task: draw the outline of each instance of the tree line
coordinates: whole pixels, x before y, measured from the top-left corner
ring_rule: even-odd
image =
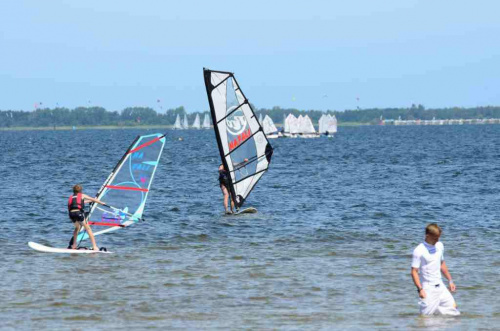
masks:
[[[187,113],[182,106],[159,113],[152,108],[146,107],[129,107],[119,111],[107,111],[104,107],[94,107],[79,107],[72,109],[62,107],[37,109],[33,111],[22,111],[0,110],[0,127],[6,128],[11,127],[45,127],[68,126],[125,126],[148,125],[173,125],[178,114],[182,119],[186,114],[191,125],[196,115],[208,115],[209,111]],[[383,108],[361,109],[338,111],[300,110],[293,108],[286,108],[274,107],[270,109],[263,108],[257,109],[252,105],[258,115],[269,115],[275,123],[283,123],[283,119],[290,113],[296,116],[307,115],[315,122],[319,121],[320,116],[326,113],[337,116],[339,123],[378,123],[381,118],[388,119],[416,120],[447,119],[467,119],[500,118],[500,107],[493,106],[466,108],[456,107],[452,108],[428,109],[421,105],[413,105],[408,108]]]
[[[128,107],[119,112],[117,111],[107,111],[104,107],[78,107],[73,109],[63,108],[49,108],[37,109],[33,111],[0,111],[0,127],[39,127],[62,126],[124,126],[147,125],[173,125],[178,114],[183,117],[186,113],[191,124],[197,113],[187,113],[182,106],[177,108],[169,109],[163,113],[159,113],[153,109],[148,107]]]

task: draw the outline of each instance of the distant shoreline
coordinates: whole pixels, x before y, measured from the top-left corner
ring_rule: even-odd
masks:
[[[106,130],[119,129],[152,129],[156,128],[169,129],[173,129],[173,125],[144,125],[130,126],[108,125],[104,125],[102,126],[75,126],[75,130],[89,130],[102,129]],[[52,127],[54,126],[38,127],[32,127],[26,126],[28,127],[4,127],[0,128],[0,131],[61,131],[69,131],[73,130],[73,126],[60,126]]]
[[[175,127],[172,125],[142,125],[130,126],[108,125],[101,126],[75,126],[75,130],[92,130],[101,129],[105,130],[122,129],[156,129],[154,128],[163,129],[172,129]],[[53,126],[39,127],[30,127],[0,127],[0,131],[69,131],[73,130],[73,126],[57,126],[54,128]],[[359,126],[372,125],[369,123],[347,122],[343,123],[339,123],[338,126]],[[283,126],[280,122],[275,124],[279,127]]]

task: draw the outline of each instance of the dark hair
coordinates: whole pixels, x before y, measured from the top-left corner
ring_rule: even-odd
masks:
[[[83,189],[81,185],[79,184],[77,184],[73,186],[73,193],[81,193]]]

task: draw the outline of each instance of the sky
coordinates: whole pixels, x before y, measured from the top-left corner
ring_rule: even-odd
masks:
[[[276,106],[306,110],[340,110],[362,108],[408,107],[412,104],[421,104],[428,108],[500,105],[500,44],[497,39],[500,34],[500,1],[427,1],[405,0],[299,1],[289,0],[215,1],[107,0],[63,1],[59,0],[37,1],[0,1],[0,110],[31,110],[40,102],[46,107],[102,106],[109,110],[119,110],[131,106],[148,106],[160,111],[184,105],[188,112],[209,110],[203,78],[203,67],[233,72],[246,96],[258,109]]]

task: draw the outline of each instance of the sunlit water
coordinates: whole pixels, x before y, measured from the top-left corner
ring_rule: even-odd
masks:
[[[500,183],[500,125],[479,126],[385,127],[341,128],[334,139],[281,139],[272,141],[275,151],[270,169],[247,200],[247,206],[257,207],[259,213],[240,216],[223,216],[222,196],[217,181],[217,169],[220,162],[213,131],[168,131],[166,145],[145,212],[146,222],[97,238],[98,245],[105,246],[116,254],[95,256],[46,254],[33,251],[27,245],[28,240],[63,248],[71,237],[72,227],[65,209],[72,185],[82,182],[86,193],[93,195],[136,135],[158,130],[116,130],[0,132],[1,213],[0,246],[0,327],[16,329],[162,328],[299,329],[436,328],[491,329],[500,328]],[[455,298],[462,313],[460,318],[418,318],[417,293],[410,277],[411,251],[422,240],[425,224],[437,221],[444,229],[445,258],[458,288]]]

